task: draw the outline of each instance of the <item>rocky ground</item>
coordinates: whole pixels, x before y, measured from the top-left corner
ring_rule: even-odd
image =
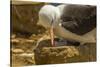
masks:
[[[42,36],[41,35],[35,36],[37,35],[32,35],[32,36],[28,38],[29,37],[26,38],[22,36],[17,36],[14,34],[12,34],[11,39],[11,62],[12,64],[11,65],[15,67],[16,66],[30,65],[32,64],[33,66],[35,64],[34,55],[34,51],[33,51],[36,45],[37,38],[38,39],[40,39],[38,38]]]
[[[39,35],[33,35],[28,38],[22,37],[17,37],[14,33],[11,38],[11,60],[12,64],[10,64],[14,67],[19,66],[36,65],[51,64],[69,63],[78,62],[85,62],[96,61],[96,44],[92,44],[80,45],[74,46],[76,45],[70,45],[60,46],[52,47],[50,44],[50,40],[46,41],[48,40],[45,40],[41,42],[40,43],[38,48],[36,48],[36,44],[38,39],[43,36],[43,34]]]

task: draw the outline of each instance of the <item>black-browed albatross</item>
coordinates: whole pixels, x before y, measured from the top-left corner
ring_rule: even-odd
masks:
[[[54,45],[54,37],[53,33],[54,34],[57,36],[64,38],[68,40],[71,40],[79,42],[82,44],[87,43],[93,43],[95,42],[95,38],[92,36],[95,35],[96,23],[96,10],[94,6],[82,5],[60,5],[56,7],[52,5],[45,5],[40,9],[39,14],[39,19],[38,24],[41,25],[47,29],[49,29],[51,33],[51,42],[53,47]]]

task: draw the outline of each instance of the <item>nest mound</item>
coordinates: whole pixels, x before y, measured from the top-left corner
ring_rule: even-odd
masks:
[[[72,45],[68,44],[70,45],[67,44],[67,46],[65,42],[65,44],[62,44],[58,42],[57,45],[61,44],[59,45],[61,46],[57,46],[53,47],[50,45],[50,40],[45,40],[41,42],[40,41],[38,48],[36,48],[36,50],[34,52],[35,56],[34,54],[35,60],[35,64],[41,65],[42,64],[53,64],[66,63],[79,62],[94,61],[96,60],[96,46],[95,44],[91,44],[79,45],[76,46],[71,44]],[[93,48],[94,46],[95,48]]]

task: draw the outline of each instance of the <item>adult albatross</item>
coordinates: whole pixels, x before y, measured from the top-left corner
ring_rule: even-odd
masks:
[[[95,7],[94,6],[82,5],[60,5],[56,7],[52,5],[46,5],[42,7],[39,12],[39,19],[38,24],[41,25],[47,29],[49,29],[51,33],[51,42],[53,47],[54,45],[54,37],[53,33],[54,34],[57,36],[64,38],[68,40],[71,40],[79,42],[82,44],[87,43],[93,43],[95,42],[95,38],[92,36],[95,35],[96,19]]]

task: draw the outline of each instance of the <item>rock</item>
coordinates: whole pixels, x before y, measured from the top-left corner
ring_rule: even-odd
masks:
[[[35,41],[33,40],[26,40],[27,43],[33,43]]]
[[[34,57],[34,55],[32,54],[23,53],[21,54],[11,54],[13,55],[12,58],[12,62],[11,66],[14,67],[22,67],[28,65],[35,64]]]
[[[17,54],[25,53],[24,52],[24,50],[20,49],[12,49],[12,53]]]
[[[24,53],[19,55],[20,57],[24,57],[27,61],[28,62],[33,63],[31,64],[35,64],[34,57],[34,53]]]
[[[31,39],[21,38],[14,38],[16,39],[12,39],[11,42],[11,47],[15,49],[23,49],[24,51],[30,53],[28,52],[32,52],[35,46],[35,41]]]
[[[12,10],[11,15],[12,20],[11,18],[12,26],[11,25],[12,29],[11,27],[12,32],[18,33],[25,34],[29,35],[33,33],[37,34],[39,32],[40,33],[45,31],[43,27],[39,26],[36,25],[36,24],[38,20],[38,13],[40,9],[44,4],[45,3],[39,3],[35,4],[20,4],[18,5],[14,4],[16,5],[12,4],[11,7],[11,12]],[[38,31],[38,29],[40,30],[42,31]]]
[[[17,39],[13,39],[12,38],[11,43],[16,44],[17,44],[21,41]]]
[[[11,37],[13,40],[16,36],[16,34],[12,34]]]

